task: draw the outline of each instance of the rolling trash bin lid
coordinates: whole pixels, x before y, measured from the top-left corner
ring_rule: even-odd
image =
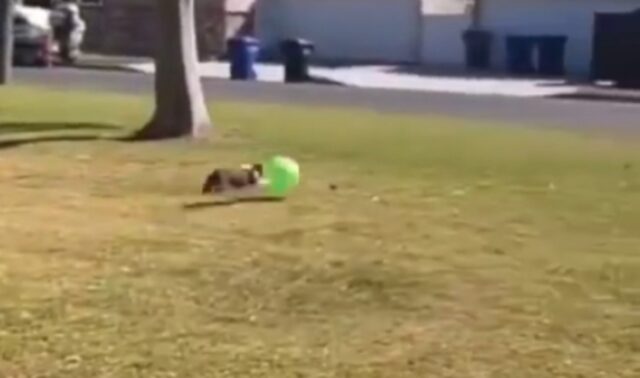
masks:
[[[315,45],[310,41],[305,39],[297,38],[293,38],[291,39],[287,39],[281,42],[280,46],[283,52],[286,52],[294,50],[303,50],[307,51],[315,49]]]
[[[258,39],[248,36],[241,36],[237,37],[233,37],[228,39],[228,43],[230,44],[247,45],[258,45],[259,43]]]

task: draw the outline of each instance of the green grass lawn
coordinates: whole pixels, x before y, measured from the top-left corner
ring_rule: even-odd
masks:
[[[211,142],[178,141],[155,143],[117,142],[111,137],[125,135],[142,124],[150,112],[148,99],[110,95],[50,92],[25,88],[0,89],[0,377],[252,377],[269,378],[306,377],[453,378],[640,377],[640,140],[597,137],[500,125],[477,124],[475,120],[392,116],[359,111],[220,103],[212,107],[218,129]],[[211,169],[261,159],[275,153],[295,156],[301,164],[304,183],[287,202],[211,207],[199,193],[200,185]]]

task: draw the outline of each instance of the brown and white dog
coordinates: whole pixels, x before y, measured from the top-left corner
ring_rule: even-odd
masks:
[[[256,163],[257,164],[244,165],[239,168],[219,168],[214,170],[206,179],[202,187],[202,194],[232,194],[234,195],[244,193],[251,195],[255,190],[260,188],[263,181],[263,168],[262,164]]]

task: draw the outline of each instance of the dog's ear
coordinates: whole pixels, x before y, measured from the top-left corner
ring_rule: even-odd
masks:
[[[263,164],[259,163],[257,163],[253,165],[252,170],[256,172],[260,177],[264,175]]]

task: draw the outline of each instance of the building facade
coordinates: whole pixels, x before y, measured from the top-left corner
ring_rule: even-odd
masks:
[[[158,27],[155,15],[157,0],[82,0],[82,15],[87,25],[84,47],[85,51],[104,54],[151,56],[156,46],[163,41],[158,41],[156,31]],[[224,51],[225,41],[225,0],[196,0],[196,23],[199,54],[203,58],[217,55]]]
[[[307,38],[316,44],[315,57],[321,60],[352,62],[372,62],[396,64],[405,63],[464,70],[466,65],[463,33],[467,30],[477,28],[487,31],[492,35],[491,52],[491,70],[507,71],[507,36],[561,36],[566,38],[564,60],[567,76],[589,77],[594,53],[593,46],[595,20],[598,13],[621,13],[640,8],[640,0],[377,0],[259,0],[257,4],[256,32],[266,49],[275,50],[279,41],[286,38]]]
[[[559,35],[567,38],[565,53],[565,64],[568,73],[573,76],[588,77],[590,73],[593,54],[594,26],[596,15],[600,13],[626,13],[636,9],[640,9],[640,0],[482,0],[478,2],[479,10],[478,26],[494,34],[494,44],[492,48],[494,66],[502,71],[505,67],[507,49],[506,44],[506,35]]]
[[[465,47],[461,34],[470,28],[483,30],[491,33],[491,68],[496,71],[506,71],[508,58],[507,36],[559,36],[567,38],[564,50],[564,64],[567,75],[579,78],[589,78],[592,74],[592,63],[594,56],[595,21],[598,15],[603,13],[624,14],[640,8],[640,0],[474,0],[470,3],[466,0],[422,0],[423,4],[420,64],[434,66],[465,67]]]

